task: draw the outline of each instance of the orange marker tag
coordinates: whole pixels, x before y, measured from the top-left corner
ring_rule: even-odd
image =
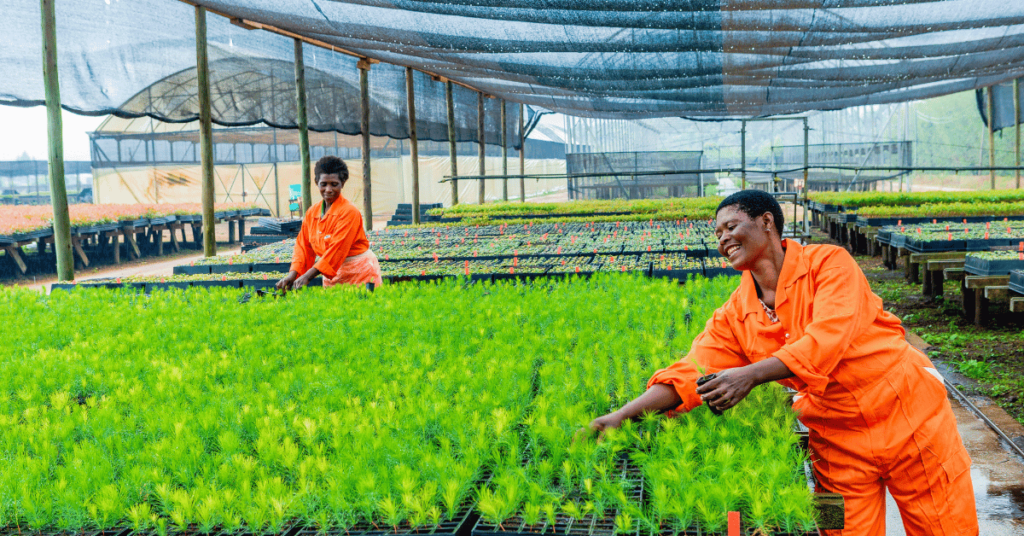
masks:
[[[730,511],[728,514],[728,536],[740,536],[740,512],[734,511]]]

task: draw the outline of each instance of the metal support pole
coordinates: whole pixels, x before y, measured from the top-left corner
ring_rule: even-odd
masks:
[[[1021,137],[1020,114],[1020,102],[1019,79],[1014,79],[1013,84],[1014,114],[1015,134],[1015,165],[1018,169],[1015,172],[1015,187],[1020,190],[1021,184],[1021,173],[1020,169],[1021,163]]]
[[[362,159],[364,210],[364,228],[371,231],[373,222],[372,217],[370,145],[369,110],[369,97],[368,74],[370,67],[369,61],[361,60],[357,64],[360,74],[361,117],[360,122],[362,138]]]
[[[478,130],[479,152],[479,174],[481,177],[486,175],[485,162],[485,146],[486,142],[485,135],[485,117],[484,113],[485,107],[484,102],[485,98],[483,93],[478,93]],[[479,182],[478,203],[482,205],[485,203],[485,180],[480,178]]]
[[[745,137],[746,129],[746,122],[744,119],[741,124],[741,188],[746,190],[746,141]]]
[[[299,148],[301,164],[301,174],[302,210],[303,214],[312,206],[311,191],[311,173],[306,90],[304,72],[303,47],[302,41],[296,38],[294,42],[294,60],[297,112],[297,120],[299,139]]]
[[[216,247],[214,219],[214,165],[211,105],[207,48],[206,9],[201,6],[196,6],[196,23],[197,77],[200,114],[200,154],[202,173],[202,201],[203,209],[202,226],[205,257],[216,256]]]
[[[458,181],[455,177],[458,175],[457,166],[457,148],[452,81],[445,80],[445,92],[448,126],[449,150],[451,173],[452,178],[451,185],[451,190],[452,206],[459,204],[458,193]]]
[[[504,99],[500,99],[500,124],[501,134],[500,138],[502,150],[502,174],[506,177],[502,180],[503,186],[503,201],[508,202],[508,151],[506,130],[507,126],[506,119],[506,103]]]
[[[987,93],[988,128],[989,154],[989,161],[990,167],[995,167],[994,126],[994,86],[989,86]],[[990,172],[990,177],[991,189],[996,189],[996,174],[993,168]]]
[[[519,153],[520,169],[520,177],[519,181],[520,191],[520,201],[524,203],[526,199],[525,192],[525,180],[521,175],[525,175],[525,122],[524,115],[525,109],[523,104],[519,104],[519,122],[520,144],[521,144]]]
[[[64,172],[63,135],[56,41],[55,0],[41,0],[43,47],[43,69],[45,97],[47,110],[49,177],[50,194],[53,213],[54,247],[56,258],[58,281],[70,281],[74,279],[74,262],[70,232],[70,221]]]
[[[803,184],[803,232],[806,237],[810,235],[808,218],[807,217],[807,211],[809,204],[808,183],[809,185],[809,172],[808,168],[809,164],[809,126],[808,117],[803,117],[804,137],[804,168],[803,175],[804,179]],[[794,204],[796,204],[796,195],[794,195]],[[794,220],[794,228],[796,223]]]
[[[416,125],[415,105],[414,82],[414,73],[412,67],[406,67],[406,81],[408,116],[409,125],[412,179],[412,220],[414,224],[420,224],[420,197],[417,136]]]

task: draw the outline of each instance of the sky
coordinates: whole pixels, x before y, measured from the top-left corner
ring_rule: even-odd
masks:
[[[0,161],[15,160],[25,152],[33,160],[46,160],[48,147],[46,109],[42,106],[28,108],[0,105]],[[64,143],[65,161],[91,160],[88,133],[96,129],[105,117],[87,117],[64,111],[62,115],[64,134]]]

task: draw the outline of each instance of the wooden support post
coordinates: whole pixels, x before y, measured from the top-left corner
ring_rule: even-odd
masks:
[[[478,152],[479,162],[479,174],[481,177],[479,180],[478,203],[482,205],[485,203],[485,181],[482,177],[486,175],[485,160],[486,143],[485,128],[485,106],[484,104],[485,98],[483,93],[478,93],[478,136],[479,148]]]
[[[238,235],[239,242],[243,242],[245,234],[245,224],[246,224],[244,216],[240,216],[238,220]]]
[[[990,167],[995,167],[994,128],[994,86],[988,86],[987,91],[988,131],[989,151],[989,161]],[[996,189],[996,177],[995,170],[991,168],[990,175],[991,189]]]
[[[176,252],[180,251],[180,247],[177,238],[176,233],[176,229],[181,228],[181,224],[175,224],[170,226],[170,236],[173,248]]]
[[[965,318],[969,320],[973,321],[975,317],[975,299],[976,289],[967,288],[966,279],[961,283],[962,303]]]
[[[20,247],[16,245],[12,245],[10,246],[6,246],[5,249],[7,256],[11,258],[18,268],[22,274],[27,273],[27,266],[21,256],[20,251]]]
[[[132,253],[136,258],[141,258],[141,252],[138,246],[136,239],[136,232],[135,228],[125,229],[126,246],[130,245],[131,249],[129,251],[129,259]]]
[[[503,201],[508,202],[508,150],[506,130],[507,129],[506,116],[506,103],[504,99],[500,99],[499,102],[501,107],[500,112],[500,128],[501,132],[500,139],[502,151],[502,173],[505,178],[503,178]]]
[[[456,178],[458,174],[457,167],[457,147],[452,82],[445,80],[445,94],[447,113],[450,166],[452,180],[451,181],[451,203],[453,207],[459,203],[458,192],[458,182]]]
[[[163,256],[163,246],[164,242],[163,237],[163,232],[166,228],[166,225],[162,225],[157,227],[153,227],[151,230],[153,233],[157,247],[157,256]]]
[[[120,264],[120,244],[119,239],[121,232],[119,231],[109,231],[104,234],[104,236],[110,239],[110,244],[112,247],[112,251],[114,259],[115,264]]]
[[[520,169],[520,177],[519,181],[520,191],[520,201],[524,203],[526,199],[525,188],[525,140],[525,120],[524,116],[525,112],[525,108],[523,104],[519,104],[519,123],[520,145],[519,157]]]
[[[235,244],[235,220],[229,219],[227,220],[228,232],[229,235],[228,240],[228,244]]]
[[[1015,170],[1015,187],[1020,190],[1021,186],[1021,155],[1021,143],[1020,102],[1019,79],[1014,79],[1013,84],[1014,114],[1015,136],[1015,165],[1018,169]]]
[[[368,72],[371,64],[365,59],[356,63],[360,73],[360,88],[361,116],[360,123],[362,138],[363,207],[364,225],[366,230],[372,230],[373,216],[372,211],[370,153],[369,100]]]
[[[406,74],[407,106],[410,140],[411,164],[412,178],[412,223],[419,224],[421,219],[420,210],[420,191],[419,176],[417,131],[415,107],[414,72],[411,67],[406,67]]]
[[[74,264],[70,231],[70,221],[64,172],[63,133],[62,126],[60,88],[59,83],[55,12],[55,0],[41,0],[42,25],[44,90],[47,113],[48,155],[48,172],[51,202],[53,213],[54,244],[58,281],[72,281],[74,277]]]
[[[216,255],[214,203],[214,159],[212,137],[212,120],[207,46],[206,9],[199,5],[195,6],[198,96],[200,112],[200,140],[202,175],[202,193],[203,217],[202,219],[204,256],[211,257]],[[134,244],[134,236],[130,239]]]
[[[944,293],[944,283],[945,279],[943,270],[929,271],[927,276],[932,280],[931,287],[932,295],[936,297],[943,297]]]
[[[984,293],[984,289],[975,289],[974,294],[974,308],[973,306],[974,314],[973,321],[976,326],[983,326],[987,319],[987,313],[988,301]]]
[[[303,215],[312,206],[311,187],[311,171],[308,126],[307,99],[304,72],[303,43],[300,39],[294,38],[294,68],[296,89],[297,121],[299,137],[299,148],[301,164],[301,179],[302,211]]]

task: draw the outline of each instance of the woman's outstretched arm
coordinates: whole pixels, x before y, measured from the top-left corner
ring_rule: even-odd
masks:
[[[599,432],[613,428],[618,428],[624,420],[636,418],[650,412],[660,412],[676,408],[681,404],[681,399],[676,390],[672,385],[658,383],[651,386],[646,392],[614,412],[594,419],[590,424],[590,429]]]

